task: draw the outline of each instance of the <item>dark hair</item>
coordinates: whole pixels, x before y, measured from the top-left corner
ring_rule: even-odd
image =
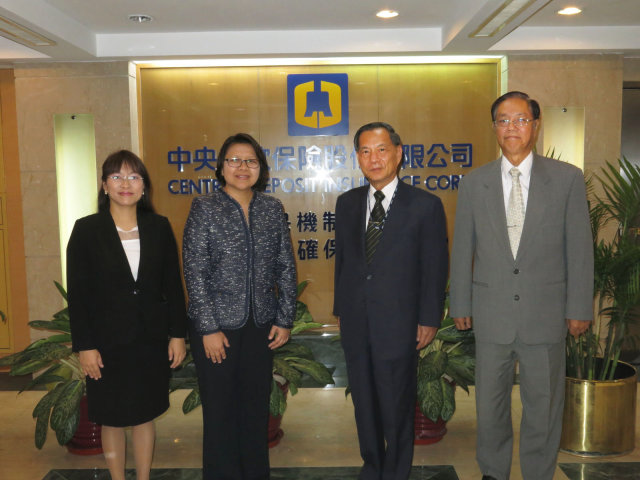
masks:
[[[152,187],[148,172],[142,160],[135,154],[128,150],[119,150],[109,155],[104,162],[102,166],[102,182],[106,182],[108,177],[113,174],[121,171],[123,165],[127,166],[135,173],[139,174],[143,179],[144,186],[143,195],[137,203],[137,210],[142,211],[155,212],[151,199],[152,191]],[[101,184],[98,196],[98,212],[108,211],[110,207],[110,200]]]
[[[250,145],[253,149],[260,166],[260,170],[258,178],[252,189],[256,191],[265,191],[269,178],[269,169],[265,153],[260,145],[251,135],[244,133],[238,133],[228,137],[224,142],[218,153],[216,173],[216,177],[222,186],[227,185],[223,175],[223,168],[227,152],[230,147],[235,144],[245,144]]]
[[[357,152],[359,148],[359,141],[360,137],[363,132],[378,129],[385,129],[389,134],[391,141],[394,146],[402,145],[401,139],[399,135],[390,124],[383,122],[374,122],[366,124],[360,127],[354,136],[354,147]]]
[[[500,104],[507,100],[511,98],[518,98],[526,101],[528,105],[534,120],[538,120],[540,117],[540,107],[537,101],[531,98],[525,93],[518,91],[511,91],[504,94],[494,101],[491,108],[491,113],[492,121],[496,121],[496,113],[498,108]]]

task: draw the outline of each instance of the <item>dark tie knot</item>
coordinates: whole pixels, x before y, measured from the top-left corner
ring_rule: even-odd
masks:
[[[385,197],[384,193],[382,191],[378,190],[376,190],[374,194],[374,199],[375,197],[376,202],[382,202],[382,201]]]

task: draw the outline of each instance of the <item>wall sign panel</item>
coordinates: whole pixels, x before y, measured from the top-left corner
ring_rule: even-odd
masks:
[[[140,105],[144,159],[150,171],[154,185],[154,202],[159,212],[170,218],[180,245],[183,228],[193,196],[207,193],[219,187],[215,178],[216,153],[227,135],[245,131],[256,137],[267,153],[271,178],[267,192],[281,199],[288,214],[298,267],[298,278],[313,281],[304,297],[317,320],[332,323],[334,223],[335,201],[340,193],[367,183],[358,168],[352,141],[353,134],[363,124],[374,121],[386,121],[394,126],[403,139],[405,156],[401,177],[403,181],[428,190],[442,198],[447,214],[451,241],[458,181],[472,169],[497,157],[497,150],[491,127],[489,109],[498,92],[498,63],[467,64],[261,67],[140,68]]]

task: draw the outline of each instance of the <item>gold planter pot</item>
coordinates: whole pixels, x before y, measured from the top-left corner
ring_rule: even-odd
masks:
[[[584,380],[567,377],[563,419],[563,427],[560,448],[563,452],[585,457],[592,457],[622,455],[634,449],[635,443],[635,426],[637,375],[636,368],[620,361],[625,367],[619,367],[630,374],[624,378],[610,381],[592,380]]]

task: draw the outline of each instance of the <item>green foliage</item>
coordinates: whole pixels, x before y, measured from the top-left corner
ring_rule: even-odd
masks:
[[[287,384],[291,396],[295,395],[301,385],[304,374],[308,375],[321,384],[334,384],[331,373],[323,364],[315,360],[313,353],[310,349],[294,340],[290,341],[273,352],[273,377],[269,403],[271,415],[275,416],[282,415],[286,408],[287,400],[284,392],[279,388],[277,379],[281,382]],[[199,394],[194,394],[197,390],[197,382],[194,377],[172,379],[171,387],[172,391],[178,388],[193,388],[192,392],[187,396],[183,404],[183,412],[186,414],[201,404]],[[323,326],[323,324],[314,322],[306,304],[297,299],[296,316],[290,335],[296,335],[306,330]],[[181,368],[192,368],[194,359],[190,353],[182,364]],[[302,294],[309,282],[305,280],[297,285],[297,298]]]
[[[285,395],[283,391],[276,380],[272,378],[272,382],[271,393],[269,403],[269,410],[271,415],[275,417],[283,415],[286,409],[287,403]]]
[[[184,414],[187,414],[201,404],[201,399],[198,385],[193,387],[192,391],[188,394],[183,403],[182,408]]]
[[[445,304],[444,318],[434,340],[420,351],[417,376],[417,395],[419,408],[426,417],[435,422],[440,418],[447,421],[451,418],[455,411],[455,387],[459,386],[468,393],[468,385],[474,381],[475,373],[475,357],[473,351],[475,340],[472,330],[460,331],[456,329],[453,319],[448,315],[449,307],[449,300],[448,295]]]
[[[79,402],[85,391],[85,385],[77,354],[73,353],[69,345],[71,341],[68,309],[64,308],[53,315],[52,321],[39,320],[28,322],[32,328],[60,332],[32,343],[22,351],[0,359],[0,366],[8,366],[12,376],[31,374],[46,368],[44,372],[35,378],[20,392],[32,389],[37,386],[45,385],[50,389],[37,404],[32,415],[36,419],[35,434],[35,445],[40,450],[46,441],[48,425],[55,431],[58,442],[63,445],[69,441],[75,432],[79,421]],[[54,282],[61,295],[66,299],[66,293],[60,283]]]
[[[310,281],[306,280],[299,283],[297,287],[296,315],[291,333],[291,335],[295,335],[307,330],[315,328],[319,328],[323,326],[323,323],[314,322],[311,314],[308,309],[307,305],[299,300],[299,298]]]
[[[595,174],[587,180],[591,226],[594,242],[594,299],[595,321],[586,332],[577,339],[569,335],[567,339],[567,375],[575,378],[609,380],[614,379],[623,344],[635,341],[629,333],[629,326],[637,321],[636,307],[640,304],[640,242],[638,236],[638,228],[640,220],[640,169],[623,158],[615,165],[608,162],[599,175]],[[603,238],[603,230],[612,223],[616,228],[612,238]],[[599,195],[594,194],[594,181],[598,181],[603,193]],[[596,362],[597,357],[603,357],[603,362]]]

